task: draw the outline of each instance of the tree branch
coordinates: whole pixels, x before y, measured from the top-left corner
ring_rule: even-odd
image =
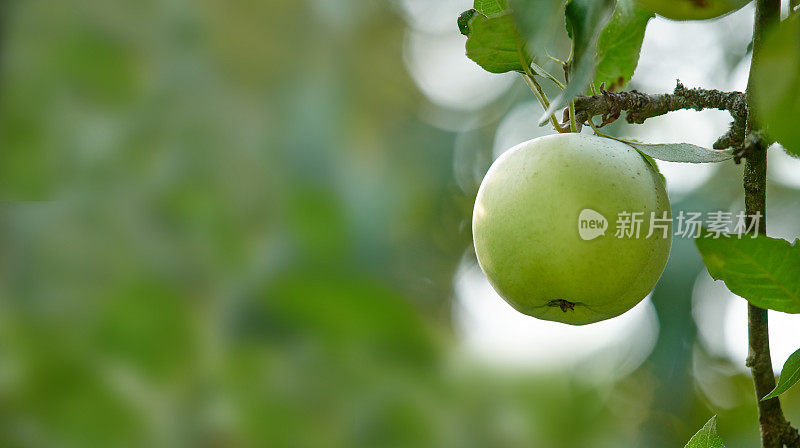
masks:
[[[629,124],[642,124],[646,119],[683,109],[701,110],[710,108],[729,111],[734,120],[729,131],[714,144],[714,148],[741,147],[744,137],[747,114],[747,102],[744,92],[726,92],[698,88],[688,89],[678,82],[673,92],[655,95],[646,94],[635,90],[619,92],[610,92],[603,89],[599,95],[579,97],[575,99],[576,119],[583,124],[593,117],[599,115],[603,118],[603,125],[614,121],[623,109],[627,112],[626,119]]]
[[[748,326],[749,352],[747,363],[752,373],[758,405],[760,428],[763,448],[800,447],[800,435],[786,420],[778,397],[765,401],[760,400],[776,387],[770,354],[767,310],[748,304]],[[759,226],[758,232],[766,234],[766,170],[767,166],[766,151],[768,145],[760,133],[755,114],[751,110],[746,119],[746,137],[741,152],[746,158],[743,179],[746,213],[750,221],[757,214],[764,218],[763,225]],[[765,33],[767,29],[778,24],[780,20],[780,0],[757,0],[753,36],[753,67],[757,65],[760,58]],[[749,99],[752,93],[753,73],[751,69],[747,92],[749,104],[755,104]]]
[[[747,93],[700,89],[687,89],[679,81],[672,94],[649,95],[635,90],[622,92],[609,92],[601,88],[601,94],[576,98],[574,115],[579,124],[585,123],[599,114],[602,118],[602,126],[616,120],[623,110],[627,111],[626,118],[628,123],[639,124],[650,118],[683,109],[701,110],[711,108],[729,111],[733,119],[731,127],[714,145],[717,150],[729,147],[737,148],[736,163],[746,158],[743,180],[746,213],[751,224],[754,217],[760,216],[762,220],[757,228],[760,233],[766,234],[766,153],[768,143],[760,132],[753,113],[749,108],[753,79],[751,70]],[[770,354],[767,311],[753,305],[748,305],[749,353],[747,363],[751,370],[757,396],[762,446],[766,448],[800,448],[800,433],[786,420],[777,397],[766,401],[760,400],[776,387]],[[761,51],[765,31],[780,22],[780,0],[756,0],[756,18],[753,33],[753,67],[757,64]],[[798,0],[792,0],[791,5],[797,4]]]

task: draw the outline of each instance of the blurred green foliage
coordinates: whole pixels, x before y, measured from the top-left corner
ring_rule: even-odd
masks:
[[[502,374],[459,359],[450,320],[453,275],[469,246],[469,218],[474,192],[457,188],[453,163],[456,134],[428,125],[417,116],[425,101],[407,74],[400,55],[405,26],[392,3],[270,0],[20,1],[5,2],[0,89],[0,351],[0,446],[9,447],[484,447],[559,447],[671,446],[684,442],[714,411],[720,414],[721,434],[734,447],[757,441],[755,410],[747,377],[723,373],[717,379],[742,397],[729,409],[715,409],[694,385],[689,370],[694,343],[688,292],[700,265],[695,253],[678,255],[696,263],[679,264],[656,299],[663,335],[649,363],[618,382],[585,383],[568,373]],[[726,361],[706,359],[725,373]],[[497,123],[488,123],[481,131],[491,134]]]
[[[789,154],[800,158],[800,133],[793,118],[800,110],[800,101],[798,97],[800,66],[798,59],[800,52],[800,20],[793,16],[792,19],[781,22],[779,27],[774,28],[767,34],[764,46],[765,50],[753,67],[754,78],[753,85],[754,109],[770,138],[780,141]]]

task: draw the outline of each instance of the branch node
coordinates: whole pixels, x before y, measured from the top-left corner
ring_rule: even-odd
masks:
[[[737,150],[734,153],[734,160],[736,164],[740,164],[743,158],[750,158],[755,156],[759,153],[766,150],[767,146],[766,141],[762,133],[758,131],[754,131],[745,138],[743,144],[739,145]]]
[[[688,89],[678,79],[672,93],[653,95],[646,94],[634,89],[629,91],[611,92],[605,89],[605,84],[601,82],[599,95],[586,96],[575,98],[576,120],[580,123],[585,123],[594,116],[601,116],[604,125],[613,122],[623,110],[627,111],[626,122],[633,124],[640,124],[650,118],[662,115],[675,110],[688,109],[700,111],[707,108],[712,108],[729,111],[734,119],[729,132],[715,143],[715,148],[740,147],[743,140],[747,115],[745,94],[741,92],[725,92],[700,88]]]
[[[795,448],[800,447],[800,434],[796,428],[795,428],[787,421],[785,426],[784,431],[781,437],[781,441],[786,447]]]

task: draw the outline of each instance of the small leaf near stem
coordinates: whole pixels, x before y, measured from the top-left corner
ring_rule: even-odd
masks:
[[[534,73],[545,78],[549,79],[553,82],[562,90],[566,88],[564,84],[562,83],[553,75],[548,72],[543,68],[534,62],[531,62],[531,67]]]
[[[569,82],[569,64],[566,62],[552,56],[548,54],[547,57],[561,66],[564,76],[566,84],[567,83]],[[572,56],[572,54],[571,53],[570,56],[570,60]]]
[[[766,396],[760,400],[763,401],[776,397],[785,392],[800,380],[800,349],[789,356],[782,369],[777,386]]]
[[[685,448],[724,448],[722,441],[717,432],[717,417],[715,415],[692,437],[686,445]]]

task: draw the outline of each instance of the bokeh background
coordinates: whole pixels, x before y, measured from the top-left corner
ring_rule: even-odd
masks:
[[[467,59],[454,21],[470,0],[136,0],[5,0],[0,8],[0,443],[4,447],[680,447],[712,414],[718,414],[721,437],[732,447],[757,446],[758,430],[753,388],[743,362],[747,351],[745,302],[708,277],[691,240],[676,238],[669,264],[652,297],[618,319],[578,329],[518,315],[493,293],[478,269],[471,249],[470,214],[478,184],[493,158],[515,144],[553,131],[534,125],[541,110],[518,77],[487,74]],[[688,86],[743,90],[746,85],[753,7],[719,20],[694,23],[652,20],[632,87],[651,92],[671,91],[677,78]],[[741,210],[741,167],[730,162],[714,165],[663,164],[674,211]],[[683,111],[633,127],[617,122],[611,132],[653,142],[684,141],[710,146],[731,120],[724,112]],[[800,161],[770,149],[769,235],[790,239],[800,234]],[[771,311],[773,355],[776,371],[800,344],[799,318]],[[800,424],[800,390],[796,388],[783,397],[788,418]]]

